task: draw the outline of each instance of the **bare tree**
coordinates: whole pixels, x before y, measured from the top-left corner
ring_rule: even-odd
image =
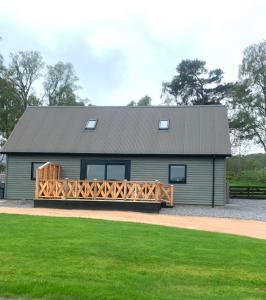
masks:
[[[2,78],[2,74],[4,70],[3,59],[3,57],[1,53],[0,54],[0,75]],[[2,37],[0,37],[0,42],[2,39]]]
[[[27,107],[29,98],[33,83],[41,76],[40,72],[44,65],[42,57],[39,52],[35,51],[21,51],[15,54],[10,53],[11,61],[7,73],[9,78],[12,82],[19,92],[23,105],[24,109]]]
[[[235,136],[241,141],[251,141],[263,148],[266,155],[266,41],[263,42],[249,46],[245,49],[240,70],[240,77],[232,92],[232,99],[231,104],[234,111],[230,124],[231,129],[235,131]]]
[[[44,96],[47,101],[49,106],[64,105],[84,105],[83,102],[78,101],[78,97],[74,92],[80,88],[77,84],[78,78],[75,73],[74,66],[70,63],[59,62],[53,66],[47,66],[47,72],[45,78],[44,85],[43,83],[44,89]]]

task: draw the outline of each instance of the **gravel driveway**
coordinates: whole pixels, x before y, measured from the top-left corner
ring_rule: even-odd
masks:
[[[217,217],[230,218],[250,220],[266,221],[266,200],[256,200],[234,199],[230,199],[230,203],[225,205],[224,207],[217,207],[213,208],[209,206],[187,205],[177,205],[173,208],[167,208],[161,209],[161,214],[171,215],[188,216],[194,216]],[[29,208],[33,208],[33,201],[29,200],[0,200],[0,207],[8,207]]]
[[[33,200],[4,200],[0,199],[0,207],[10,207],[27,208],[32,208],[33,206]],[[1,297],[0,299],[1,300]]]
[[[216,217],[231,218],[240,219],[253,220],[266,221],[266,200],[257,200],[235,199],[230,199],[230,203],[225,205],[224,207],[217,207],[213,208],[209,206],[185,205],[178,205],[173,208],[167,208],[161,209],[161,214],[175,215],[190,216],[203,216]]]

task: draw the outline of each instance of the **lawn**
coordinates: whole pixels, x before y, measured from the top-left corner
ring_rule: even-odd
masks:
[[[238,178],[234,178],[233,176],[229,176],[229,180],[228,181],[230,185],[237,186],[266,186],[266,178],[265,171],[263,170],[244,170]]]
[[[117,300],[132,299],[136,300],[183,299],[266,299],[266,241],[236,236],[139,224],[83,219],[5,215],[1,214],[0,219],[0,297],[6,297],[24,299],[52,299],[56,300],[81,299]]]
[[[241,178],[239,179],[232,179],[228,180],[229,184],[232,186],[255,186],[266,187],[266,183],[264,182],[256,181],[255,179],[253,180],[251,179]]]

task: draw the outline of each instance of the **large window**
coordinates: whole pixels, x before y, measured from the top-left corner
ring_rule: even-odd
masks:
[[[47,162],[32,162],[31,165],[31,180],[36,180],[36,172],[37,168],[38,168]]]
[[[184,184],[186,183],[187,179],[186,180],[187,174],[187,169],[186,165],[169,165],[169,183]]]
[[[102,180],[109,180],[111,181],[116,180],[120,181],[125,179],[130,180],[130,161],[122,161],[94,160],[82,160],[81,163],[81,174],[80,178],[83,179],[87,179],[91,180],[95,179]]]

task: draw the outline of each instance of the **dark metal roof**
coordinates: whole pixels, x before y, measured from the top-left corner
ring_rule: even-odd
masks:
[[[54,153],[123,154],[202,155],[231,155],[227,114],[225,106],[211,105],[209,106],[181,106],[175,107],[163,106],[141,107],[98,107],[94,106],[88,107],[28,107],[1,151],[8,153],[12,152],[33,153]],[[95,130],[85,130],[85,124],[90,119],[97,119],[97,126]],[[159,120],[170,120],[170,126],[168,130],[158,130]]]

